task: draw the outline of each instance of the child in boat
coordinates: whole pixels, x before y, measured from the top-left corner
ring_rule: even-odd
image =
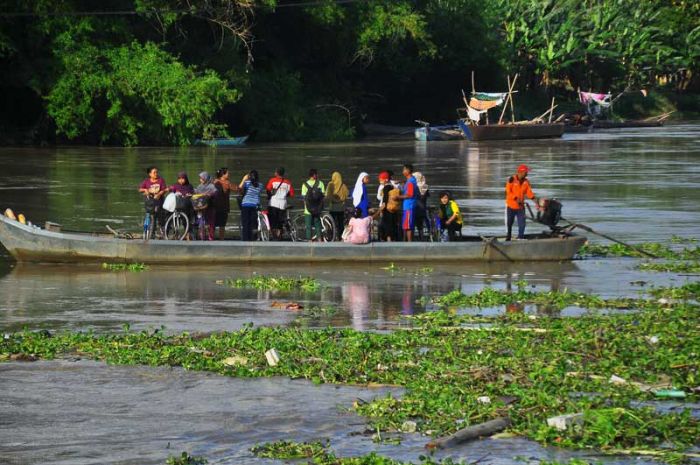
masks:
[[[459,208],[457,204],[453,199],[449,191],[442,191],[439,195],[440,202],[438,215],[441,221],[441,232],[447,232],[448,241],[454,241],[458,231],[461,231],[463,224],[462,216]]]

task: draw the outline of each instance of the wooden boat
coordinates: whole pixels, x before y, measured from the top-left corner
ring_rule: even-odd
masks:
[[[540,139],[547,138],[558,138],[562,136],[566,125],[559,123],[541,123],[497,124],[475,125],[467,124],[464,120],[460,120],[459,125],[465,137],[471,141],[496,140]]]
[[[194,142],[194,145],[204,145],[214,147],[237,146],[244,145],[249,137],[248,135],[244,136],[229,138],[200,139],[196,139]]]
[[[0,215],[0,241],[17,261],[73,263],[89,262],[167,264],[210,264],[276,263],[409,262],[438,262],[443,263],[509,261],[559,261],[572,259],[586,241],[585,237],[573,234],[547,234],[531,235],[525,240],[505,242],[495,238],[465,237],[460,241],[445,243],[417,242],[382,242],[360,245],[341,243],[213,241],[209,242],[153,240],[149,241],[120,239],[108,236],[85,233],[70,233],[43,229],[33,225],[27,225]]]
[[[612,129],[635,128],[663,127],[664,123],[663,120],[635,120],[619,121],[601,120],[597,120],[592,123],[592,127],[595,129]]]
[[[437,141],[460,140],[464,138],[460,129],[457,125],[446,125],[444,126],[426,126],[414,129],[414,133],[415,139],[419,141]]]

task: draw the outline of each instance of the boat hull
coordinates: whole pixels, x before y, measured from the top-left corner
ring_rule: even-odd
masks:
[[[553,261],[571,260],[586,241],[586,237],[575,235],[551,238],[547,237],[508,242],[498,241],[484,241],[478,238],[458,242],[442,243],[419,242],[405,243],[380,242],[363,245],[341,243],[270,242],[217,241],[207,242],[191,241],[129,240],[86,234],[54,232],[23,224],[0,216],[0,241],[17,261],[69,263],[92,262],[165,264],[207,264],[353,262],[434,262]]]
[[[475,126],[466,124],[464,121],[460,121],[459,125],[463,132],[465,137],[471,141],[500,140],[539,139],[550,138],[560,138],[563,134],[565,129],[564,124],[557,123],[547,124],[517,124],[487,125]]]
[[[240,146],[245,144],[250,136],[240,136],[242,137],[228,138],[206,139],[199,139],[195,140],[194,145],[204,145],[212,147]]]
[[[642,120],[620,121],[611,121],[602,120],[598,121],[594,121],[592,125],[594,129],[612,129],[635,128],[663,127],[663,121],[646,121]]]
[[[447,126],[443,127],[429,127],[415,128],[414,133],[415,139],[418,141],[439,141],[460,140],[464,139],[462,133],[458,127],[454,126]]]

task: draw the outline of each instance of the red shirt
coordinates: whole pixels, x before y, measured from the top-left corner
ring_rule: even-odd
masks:
[[[155,181],[151,181],[150,177],[141,182],[140,189],[146,189],[151,194],[157,194],[162,191],[166,190],[167,186],[163,178],[159,176]]]

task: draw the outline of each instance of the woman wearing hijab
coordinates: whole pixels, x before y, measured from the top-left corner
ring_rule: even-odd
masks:
[[[362,211],[362,218],[368,216],[369,212],[369,201],[366,184],[369,183],[370,178],[367,172],[361,172],[358,177],[352,194],[353,198],[353,203],[354,207]]]
[[[239,188],[243,193],[241,204],[241,215],[242,237],[242,241],[252,241],[254,236],[254,230],[257,229],[257,214],[260,204],[260,195],[263,188],[259,181],[258,171],[252,169],[250,173],[245,175],[239,184]]]
[[[329,202],[329,211],[336,225],[336,240],[340,240],[344,228],[345,218],[345,203],[349,195],[349,189],[343,182],[341,174],[337,171],[332,173],[331,181],[328,183],[326,191],[326,197]]]
[[[417,196],[414,208],[415,220],[415,225],[418,231],[419,240],[424,240],[424,230],[428,220],[427,215],[427,206],[428,198],[430,194],[429,189],[424,176],[421,172],[414,172],[413,174],[416,180],[418,186],[419,192],[418,196]]]
[[[214,237],[215,222],[216,210],[214,204],[214,199],[217,193],[217,189],[213,183],[212,178],[208,172],[204,171],[199,174],[200,184],[194,191],[195,194],[200,194],[205,195],[209,198],[209,202],[205,214],[208,230],[208,240],[213,241]]]

